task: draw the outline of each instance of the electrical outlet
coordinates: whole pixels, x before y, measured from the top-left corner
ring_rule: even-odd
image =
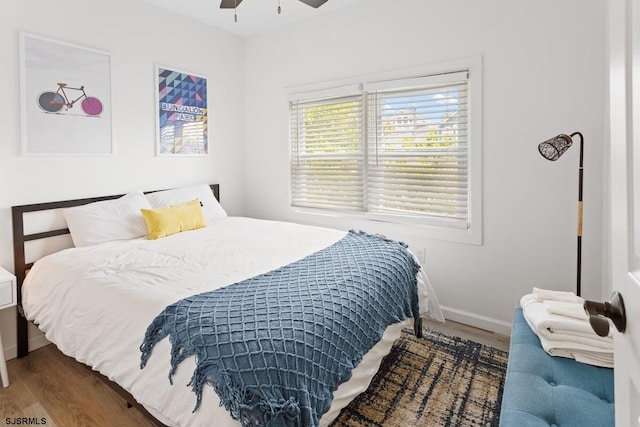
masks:
[[[419,261],[423,264],[426,262],[426,248],[419,248],[416,254],[417,257]]]

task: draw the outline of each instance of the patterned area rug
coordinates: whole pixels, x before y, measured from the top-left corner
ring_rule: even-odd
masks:
[[[423,339],[416,338],[410,330],[405,330],[381,365],[369,388],[344,409],[331,427],[350,427],[469,426],[498,426],[504,381],[508,357],[507,352],[458,337],[450,336],[437,331],[425,329]]]

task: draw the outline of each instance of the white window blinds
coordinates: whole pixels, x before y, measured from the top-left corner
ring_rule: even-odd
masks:
[[[460,227],[465,227],[468,219],[469,204],[468,73],[466,71],[416,78],[363,84],[361,92],[351,95],[336,95],[320,98],[311,94],[300,96],[290,102],[291,132],[291,183],[292,205],[335,210],[365,211],[375,215],[437,217],[460,223]]]
[[[367,185],[368,212],[443,217],[466,222],[468,213],[468,135],[467,72],[446,74],[425,78],[391,82],[386,89],[385,83],[366,86],[368,119],[367,127],[368,152]]]
[[[364,143],[362,135],[363,125],[363,109],[362,94],[353,96],[344,96],[322,100],[294,101],[290,103],[292,152],[291,167],[292,205],[297,206],[361,211],[365,210],[364,194],[365,186],[365,174]]]

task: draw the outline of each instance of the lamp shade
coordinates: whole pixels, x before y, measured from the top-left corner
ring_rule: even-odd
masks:
[[[561,134],[539,144],[538,149],[541,155],[547,159],[553,161],[558,160],[571,146],[573,142],[571,136],[565,134]]]

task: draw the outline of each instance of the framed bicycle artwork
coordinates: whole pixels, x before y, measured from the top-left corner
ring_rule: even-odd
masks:
[[[22,155],[113,155],[111,128],[111,110],[110,57],[108,53],[63,42],[57,41],[26,33],[20,33],[21,67],[22,147]]]
[[[208,131],[207,78],[190,72],[182,71],[156,64],[155,69],[156,96],[157,156],[202,156],[209,154]]]

